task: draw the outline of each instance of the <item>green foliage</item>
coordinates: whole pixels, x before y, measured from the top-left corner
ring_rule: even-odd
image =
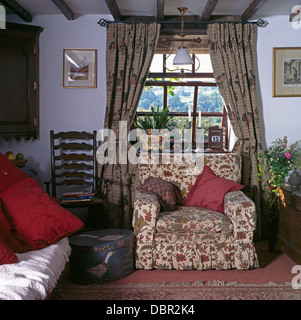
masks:
[[[168,107],[162,110],[164,111],[160,112],[160,108],[158,104],[156,111],[152,105],[150,107],[152,114],[153,115],[139,116],[137,118],[137,127],[141,129],[147,130],[148,129],[157,129],[159,130],[167,128],[172,122],[173,121],[171,116],[169,116],[169,109]]]
[[[271,208],[278,197],[280,188],[285,185],[286,178],[288,175],[290,170],[292,170],[297,162],[300,161],[300,149],[297,148],[298,142],[289,147],[288,148],[286,135],[283,139],[278,138],[272,142],[270,147],[260,153],[258,157],[259,159],[259,180],[263,182],[262,186],[264,191],[269,194],[269,198],[268,198]],[[262,180],[265,173],[268,177],[267,186],[263,183],[266,182]]]

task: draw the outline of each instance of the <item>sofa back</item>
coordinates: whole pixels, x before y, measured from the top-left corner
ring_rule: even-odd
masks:
[[[139,177],[140,183],[144,183],[145,179],[151,176],[159,178],[172,183],[178,186],[184,198],[186,197],[190,189],[194,184],[197,178],[198,174],[202,172],[204,165],[208,166],[212,169],[216,176],[222,177],[239,183],[241,182],[241,163],[239,155],[234,153],[212,154],[204,154],[195,158],[195,155],[161,155],[160,158],[148,155],[147,153],[140,153],[140,160],[138,165],[139,171]]]

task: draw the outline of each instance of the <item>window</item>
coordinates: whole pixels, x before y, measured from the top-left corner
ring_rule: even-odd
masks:
[[[195,147],[195,129],[200,127],[199,120],[199,112],[201,117],[201,128],[204,129],[204,146],[207,147],[208,141],[208,128],[215,125],[226,127],[227,131],[227,118],[222,99],[219,93],[214,77],[209,54],[200,54],[192,55],[195,63],[192,67],[192,71],[185,71],[181,74],[181,68],[176,69],[172,64],[174,55],[162,54],[155,54],[146,84],[137,109],[137,116],[142,116],[150,113],[150,106],[153,105],[156,109],[158,105],[162,109],[169,106],[170,113],[174,118],[175,127],[181,130],[192,128],[192,138],[191,142],[194,149]],[[201,64],[197,71],[198,63],[197,58]],[[175,72],[169,72],[170,68],[176,70]],[[191,117],[189,122],[189,112]]]

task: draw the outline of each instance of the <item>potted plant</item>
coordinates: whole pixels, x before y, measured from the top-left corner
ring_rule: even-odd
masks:
[[[167,135],[169,125],[172,125],[173,121],[172,117],[169,114],[169,106],[162,110],[161,112],[158,105],[156,110],[151,104],[150,108],[152,113],[151,115],[139,116],[137,118],[137,128],[142,129],[144,133],[140,133],[139,136],[141,142],[144,150],[157,149],[162,149],[162,148],[169,137],[168,133]]]
[[[169,114],[169,107],[166,107],[161,113],[159,105],[158,105],[156,111],[152,105],[151,104],[150,108],[152,115],[146,115],[142,117],[141,116],[137,117],[137,128],[144,129],[144,130],[155,129],[161,130],[162,129],[166,129],[171,122],[172,122],[172,118]]]
[[[290,171],[293,169],[298,160],[300,153],[297,147],[299,142],[297,142],[290,146],[287,143],[287,138],[286,136],[282,139],[278,138],[274,141],[271,144],[266,150],[260,152],[258,157],[259,159],[259,171],[258,175],[261,182],[265,200],[266,200],[268,213],[269,233],[268,237],[270,250],[273,251],[277,233],[277,212],[279,209],[279,202],[280,190],[285,184]]]

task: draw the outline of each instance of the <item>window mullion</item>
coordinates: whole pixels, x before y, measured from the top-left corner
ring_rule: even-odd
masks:
[[[163,109],[167,108],[167,90],[168,92],[167,87],[167,86],[165,83],[163,87],[164,88],[163,93]]]
[[[194,94],[193,105],[193,109],[192,126],[192,141],[190,142],[194,143],[195,141],[195,133],[196,123],[197,107],[198,88],[198,87],[196,84],[194,87]]]

